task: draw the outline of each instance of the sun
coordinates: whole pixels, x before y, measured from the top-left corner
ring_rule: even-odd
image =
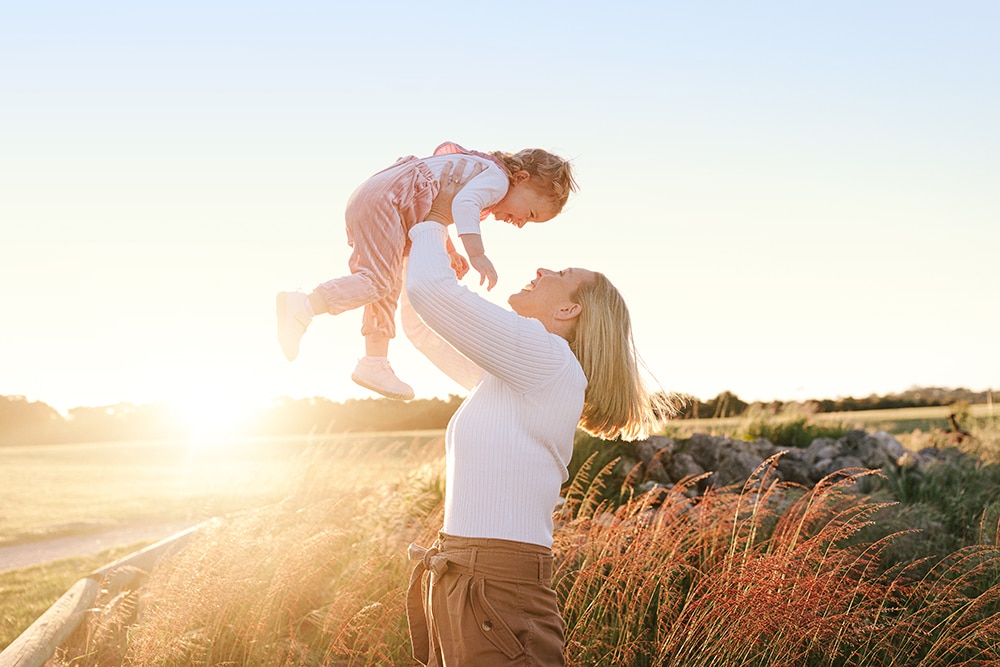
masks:
[[[177,416],[178,422],[189,435],[190,445],[199,447],[217,445],[242,433],[249,424],[254,410],[252,402],[242,397],[219,391],[209,392],[205,391],[189,390],[182,396],[171,401],[172,410]]]

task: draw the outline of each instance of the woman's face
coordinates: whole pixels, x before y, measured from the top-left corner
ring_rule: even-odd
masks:
[[[594,280],[594,273],[586,269],[578,268],[569,268],[559,271],[540,268],[536,271],[536,277],[519,292],[510,296],[507,303],[521,316],[534,318],[546,323],[548,319],[557,317],[559,313],[576,305],[571,296],[584,282]]]

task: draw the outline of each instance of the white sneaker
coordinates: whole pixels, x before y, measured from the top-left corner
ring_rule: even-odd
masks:
[[[307,308],[308,296],[301,292],[280,292],[276,298],[277,326],[278,339],[285,357],[291,362],[297,357],[301,338],[312,319]]]
[[[379,393],[389,398],[400,400],[410,400],[414,398],[413,389],[407,384],[401,381],[395,374],[387,360],[371,361],[362,358],[358,363],[351,377],[354,382],[364,387]]]

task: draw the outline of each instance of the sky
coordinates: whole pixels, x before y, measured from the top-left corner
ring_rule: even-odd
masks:
[[[914,386],[1000,388],[1000,250],[1000,5],[992,2],[849,1],[843,2],[451,2],[40,2],[5,7],[0,41],[0,395],[19,395],[57,408],[158,402],[235,411],[283,397],[341,400],[375,396],[348,379],[363,349],[359,310],[313,321],[294,364],[283,359],[275,337],[274,296],[348,273],[343,209],[354,187],[401,155],[427,155],[446,139],[483,151],[543,147],[572,160],[580,187],[560,217],[519,230],[491,219],[483,223],[483,241],[501,280],[488,294],[469,276],[467,286],[501,305],[533,277],[535,268],[584,267],[606,273],[629,302],[636,343],[656,385],[706,399],[728,390],[745,400],[795,400],[890,393]],[[393,366],[422,399],[465,393],[398,337],[389,350]]]

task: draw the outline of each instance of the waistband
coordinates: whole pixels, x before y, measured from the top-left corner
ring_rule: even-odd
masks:
[[[450,536],[442,533],[434,544],[427,549],[415,544],[409,545],[408,556],[411,561],[419,561],[425,569],[439,576],[448,570],[472,576],[481,576],[506,581],[527,583],[536,582],[549,586],[551,582],[553,561],[550,549],[537,545],[492,538],[470,538]]]

